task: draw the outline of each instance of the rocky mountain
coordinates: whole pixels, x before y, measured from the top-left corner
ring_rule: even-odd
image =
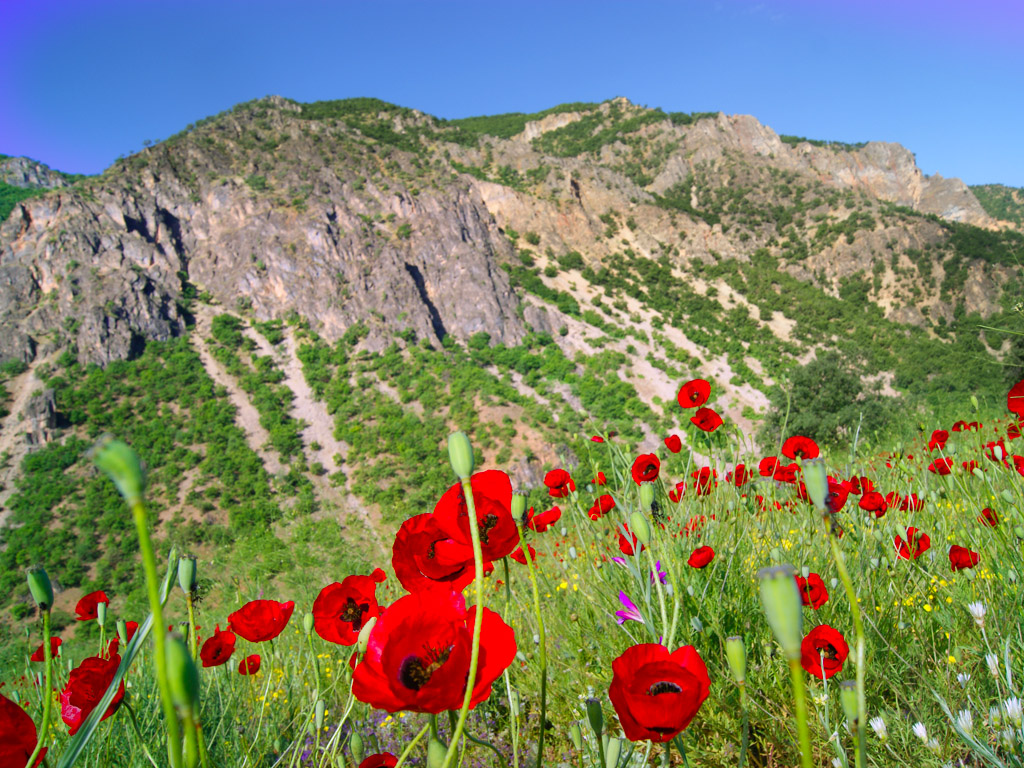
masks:
[[[4,183],[54,187],[40,196],[18,200],[0,227],[0,353],[8,394],[0,440],[0,499],[22,527],[31,516],[26,495],[40,477],[21,462],[32,451],[61,451],[99,428],[135,429],[143,412],[181,420],[182,435],[211,401],[230,409],[245,451],[246,492],[226,487],[214,468],[217,449],[194,436],[150,454],[156,476],[165,471],[170,485],[161,520],[182,520],[201,541],[199,522],[245,536],[258,509],[261,530],[300,514],[402,516],[420,507],[445,480],[417,468],[454,425],[472,432],[486,466],[511,467],[518,483],[535,487],[551,463],[585,461],[580,435],[611,431],[648,450],[685,421],[674,401],[680,382],[699,375],[714,382],[713,404],[742,434],[752,435],[785,373],[825,349],[836,349],[867,383],[913,403],[1000,390],[1010,344],[991,330],[1017,323],[1024,238],[1013,221],[999,221],[960,180],[923,175],[907,148],[879,142],[849,145],[780,136],[748,115],[664,113],[617,99],[599,104],[567,104],[533,115],[515,114],[447,121],[369,98],[305,104],[268,96],[189,126],[184,132],[119,161],[100,176],[67,180],[24,158],[0,160]],[[157,403],[133,380],[162,365],[186,382]],[[224,519],[211,497],[243,505]],[[287,492],[282,507],[264,507],[271,489]],[[84,509],[71,490],[54,508]],[[688,439],[698,459],[710,449]]]

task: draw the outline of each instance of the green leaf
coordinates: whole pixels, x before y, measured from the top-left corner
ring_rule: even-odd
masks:
[[[108,709],[123,679],[140,650],[143,643],[152,629],[153,616],[150,612],[126,648],[120,664],[109,687],[100,701],[87,718],[71,741],[57,764],[57,768],[71,768],[78,760],[91,740],[101,719],[102,714]],[[160,593],[161,605],[166,604],[170,594],[173,577],[177,570],[178,553],[173,548],[168,558],[168,567]]]

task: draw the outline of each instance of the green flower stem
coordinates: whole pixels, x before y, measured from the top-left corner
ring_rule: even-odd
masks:
[[[479,660],[479,650],[484,606],[483,563],[482,549],[471,482],[469,478],[461,479],[462,492],[466,500],[474,559],[474,582],[476,593],[476,602],[470,662],[463,701],[456,726],[451,736],[451,740],[441,768],[448,768],[458,748],[458,742],[466,722],[475,684]]]
[[[649,546],[645,548],[647,552],[649,564],[654,577],[654,581],[658,597],[662,622],[662,643],[668,648],[669,636],[671,633],[671,628],[669,624],[664,593],[653,555]]]
[[[316,652],[315,651],[312,640],[312,634],[307,636],[307,642],[313,663],[315,679],[315,685],[316,697],[314,701],[320,700],[321,696],[320,667]]]
[[[518,738],[519,734],[517,717],[512,713],[510,706],[509,718],[510,734],[513,752],[513,768],[518,768]],[[507,669],[502,673],[505,681],[508,699],[511,703],[512,697],[512,693],[509,674]]]
[[[139,539],[150,607],[153,616],[155,665],[158,686],[163,709],[168,737],[167,746],[170,768],[181,768],[182,755],[181,732],[172,698],[167,674],[165,649],[166,631],[160,598],[154,551],[146,524],[145,506],[140,499],[132,503],[132,511]]]
[[[747,702],[747,695],[744,681],[738,684],[740,695],[740,699],[742,715],[742,726],[741,745],[739,759],[737,768],[743,768],[746,758],[749,745],[749,712]]]
[[[189,644],[191,655],[194,662],[198,659],[198,644],[197,640],[194,607],[193,596],[191,592],[186,593],[186,600],[188,612],[189,630]]]
[[[406,759],[413,750],[417,744],[427,732],[430,726],[429,723],[424,726],[414,739],[407,745],[405,749],[399,757],[395,765],[395,768],[400,768],[404,763]]]
[[[799,659],[789,659],[789,665],[796,709],[802,768],[813,768],[810,734],[808,724],[808,712],[806,694],[803,672]]]
[[[546,647],[546,633],[541,611],[540,600],[534,564],[529,552],[529,546],[523,538],[520,529],[520,546],[522,547],[527,565],[532,588],[535,614],[538,624],[540,664],[541,670],[540,703],[540,731],[538,739],[537,756],[537,768],[541,768],[543,763],[543,751],[545,731],[546,709],[547,670]]]
[[[865,637],[861,612],[855,591],[841,551],[838,546],[837,538],[830,533],[829,538],[833,556],[848,599],[851,605],[851,612],[854,624],[856,640],[856,667],[857,719],[857,749],[855,753],[857,768],[864,768],[867,751],[866,728],[866,693],[865,686],[866,674],[865,651]]]
[[[205,768],[210,768],[210,759],[202,726],[201,721],[197,719],[195,726],[201,765]]]
[[[147,747],[143,736],[139,727],[135,713],[126,696],[122,702],[129,714],[129,718],[134,731],[144,754],[149,761],[155,768],[159,768],[159,766],[151,754]],[[35,754],[30,759],[28,765],[33,765]]]
[[[42,748],[49,729],[51,708],[53,695],[52,690],[52,667],[53,663],[50,639],[50,609],[45,607],[42,611],[43,625],[43,641],[45,665],[45,685],[43,693],[43,718],[39,728],[37,743],[34,750],[29,759],[27,765],[33,766]]]
[[[196,768],[199,762],[199,752],[196,725],[195,719],[191,708],[187,708],[183,713],[184,746],[183,753],[183,762],[184,768]]]

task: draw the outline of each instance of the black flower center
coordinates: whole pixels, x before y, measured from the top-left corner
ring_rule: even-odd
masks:
[[[406,657],[399,669],[399,681],[408,689],[417,691],[429,682],[432,676],[448,659],[452,650],[453,645],[439,650],[428,648],[425,657],[413,656]]]
[[[674,683],[667,681],[661,681],[652,685],[648,690],[648,695],[654,696],[665,693],[679,693],[682,691],[681,687]]]
[[[499,519],[497,515],[493,513],[489,513],[479,519],[479,535],[480,539],[483,544],[488,544],[488,532],[498,525]]]
[[[363,614],[369,612],[369,604],[365,603],[357,604],[352,597],[348,597],[345,606],[338,617],[340,621],[352,624],[353,631],[357,631],[361,629],[363,622]]]
[[[838,652],[836,648],[831,644],[827,644],[822,648],[820,649],[826,659],[831,660],[838,660]]]

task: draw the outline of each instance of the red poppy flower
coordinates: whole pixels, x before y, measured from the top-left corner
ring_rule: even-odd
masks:
[[[703,431],[709,433],[714,431],[722,425],[723,421],[717,412],[712,409],[706,407],[698,408],[696,413],[690,420],[693,424]]]
[[[1013,455],[1012,459],[1015,470],[1024,478],[1024,457],[1017,455]]]
[[[924,500],[919,498],[915,492],[913,492],[900,501],[900,509],[903,511],[909,511],[911,512],[923,509],[924,505]]]
[[[636,458],[632,466],[631,472],[634,480],[638,485],[645,481],[653,481],[657,479],[660,469],[660,459],[654,454],[642,454]]]
[[[897,554],[900,559],[916,559],[922,554],[930,548],[930,538],[927,534],[920,532],[916,527],[908,527],[906,531],[906,542],[901,536],[896,536],[894,542],[896,548]]]
[[[294,610],[294,600],[281,603],[274,600],[253,600],[228,616],[229,627],[238,635],[251,642],[263,642],[277,637],[287,625]]]
[[[973,473],[973,469],[979,468],[980,464],[977,460],[971,460],[962,462],[963,471],[967,473]]]
[[[884,516],[888,508],[887,500],[881,494],[875,491],[869,491],[862,494],[858,507],[866,511],[871,512],[878,518]]]
[[[967,421],[960,420],[952,424],[951,431],[956,432],[960,432],[968,428]]]
[[[829,598],[825,585],[819,574],[815,573],[810,573],[807,578],[799,575],[795,576],[796,581],[801,597],[803,606],[810,607],[815,610],[819,609]]]
[[[381,611],[375,593],[377,584],[371,576],[357,575],[349,575],[340,583],[334,583],[322,589],[313,604],[314,627],[317,634],[323,639],[332,643],[348,646],[354,645],[364,624],[370,620],[379,616]]]
[[[946,444],[949,438],[949,432],[945,430],[934,430],[928,444],[929,451],[933,451],[937,449],[941,450],[945,449]]]
[[[702,406],[707,402],[710,394],[710,384],[706,380],[700,379],[696,379],[688,382],[682,386],[677,396],[678,403],[683,409],[696,408]]]
[[[699,496],[705,496],[711,493],[717,485],[717,472],[708,467],[704,467],[690,474],[694,481],[694,486],[695,490]]]
[[[130,643],[135,635],[139,627],[139,623],[134,621],[126,621],[126,642]]]
[[[470,663],[475,606],[467,610],[464,597],[445,588],[435,587],[398,598],[380,617],[371,632],[364,660],[356,666],[353,679],[353,692],[356,698],[376,708],[394,712],[401,710],[434,714],[461,707]],[[516,651],[514,632],[497,613],[485,608],[483,614],[478,666],[469,706],[474,707],[489,696],[492,684],[513,661]]]
[[[510,554],[520,542],[518,526],[511,513],[512,488],[508,474],[499,470],[488,470],[471,475],[471,484],[484,560],[496,561]],[[445,492],[435,506],[433,515],[441,529],[454,541],[472,547],[468,509],[461,484],[457,482]]]
[[[1020,438],[1022,434],[1020,425],[1015,424],[1011,424],[1007,429],[1006,433],[1006,437],[1012,440]]]
[[[254,675],[258,673],[261,667],[261,657],[257,654],[253,654],[239,661],[238,672],[242,675]]]
[[[711,563],[715,556],[713,548],[709,546],[703,546],[694,550],[688,559],[688,563],[691,567],[701,569]]]
[[[743,486],[752,479],[752,474],[746,468],[743,463],[736,465],[735,470],[734,470],[726,474],[726,481],[734,485],[738,488]]]
[[[601,486],[606,484],[607,482],[604,472],[599,471],[596,477],[591,480],[592,484],[596,486]]]
[[[213,635],[204,642],[200,650],[200,657],[203,667],[215,667],[226,663],[236,649],[236,634],[229,629],[222,632],[217,624]]]
[[[76,617],[78,621],[85,621],[97,619],[98,615],[98,611],[97,607],[99,603],[105,603],[109,604],[109,600],[103,591],[96,591],[82,597],[78,602],[75,609],[76,613]]]
[[[590,518],[595,521],[615,507],[615,502],[613,498],[610,494],[603,494],[598,498],[590,508],[588,512]]]
[[[830,626],[823,624],[813,629],[806,635],[801,644],[801,664],[805,671],[814,676],[824,680],[830,678],[842,669],[843,664],[848,656],[849,648],[842,634]]]
[[[68,726],[70,735],[74,735],[83,722],[97,706],[112,682],[121,660],[120,656],[113,654],[109,658],[95,657],[85,658],[80,665],[71,672],[66,686],[61,695],[61,717]],[[117,693],[101,719],[106,719],[115,713],[120,705],[125,692],[123,679]]]
[[[774,475],[779,464],[778,458],[774,456],[768,456],[761,459],[758,466],[759,474],[764,477],[771,477]]]
[[[979,554],[959,545],[952,545],[949,552],[949,558],[952,570],[955,571],[972,568],[980,562],[980,556]]]
[[[997,463],[1002,462],[1006,459],[1007,453],[1003,439],[1004,438],[1000,438],[996,441],[990,441],[983,446],[985,456],[990,460]]]
[[[670,741],[688,726],[709,694],[710,682],[705,664],[693,646],[684,646],[671,653],[662,644],[646,643],[627,648],[613,663],[613,679],[609,688],[609,696],[627,738],[632,741],[649,740],[660,743]]]
[[[392,563],[396,576],[407,591],[417,591],[439,583],[450,584],[454,590],[461,591],[474,579],[474,564],[472,546],[452,539],[440,526],[432,514],[425,513],[406,519],[397,532],[393,546]]]
[[[949,475],[952,471],[953,459],[949,457],[937,458],[928,465],[928,470],[941,476]]]
[[[569,493],[575,491],[575,484],[569,473],[563,469],[554,469],[545,474],[544,483],[548,488],[549,496],[556,498],[568,497]]]
[[[397,757],[391,753],[387,752],[383,753],[379,753],[366,757],[357,768],[392,768],[397,765],[398,761]]]
[[[700,532],[703,529],[707,522],[707,517],[704,515],[693,515],[682,529],[685,536],[689,537],[692,532],[699,538]],[[714,519],[714,515],[712,515],[712,519]]]
[[[539,514],[533,514],[533,508],[529,509],[527,526],[539,533],[545,532],[560,519],[562,513],[558,506],[553,506],[552,508]]]
[[[1007,397],[1007,406],[1008,410],[1016,415],[1019,419],[1024,418],[1024,378],[1013,386],[1009,391]]]
[[[631,556],[643,551],[645,547],[641,544],[637,550],[636,548],[638,542],[636,534],[630,531],[628,525],[622,524],[618,530],[618,548],[624,555]],[[630,538],[627,538],[622,531],[623,527]]]
[[[796,476],[800,466],[795,463],[785,465],[777,464],[772,478],[777,482],[792,484],[796,483]]]
[[[37,662],[41,662],[45,661],[45,644],[41,643],[37,649],[30,657],[30,661]],[[62,642],[61,638],[57,637],[51,637],[50,640],[51,652],[51,656],[55,658],[58,654],[58,649]]]
[[[826,497],[826,504],[828,511],[832,514],[838,514],[843,508],[847,500],[849,492],[843,484],[837,482],[835,478],[828,477],[828,489]]]
[[[991,527],[996,527],[998,524],[998,516],[996,512],[990,508],[985,507],[981,513],[977,520]]]
[[[36,746],[37,740],[36,727],[33,720],[19,704],[0,695],[0,768],[25,768]],[[47,748],[43,748],[32,767],[38,766],[47,752]]]
[[[521,546],[520,546],[509,555],[511,559],[523,565],[526,565],[526,557]],[[536,552],[532,545],[527,545],[529,552],[531,562],[536,562]]]
[[[589,439],[593,442],[597,443],[601,443],[605,442],[603,437],[596,435],[594,435]]]
[[[805,460],[817,458],[820,454],[819,448],[816,442],[811,438],[800,435],[792,435],[784,441],[781,452],[784,456],[791,459],[795,459],[799,458]]]
[[[682,446],[680,436],[673,434],[663,440],[667,448],[671,453],[675,454],[680,452]]]
[[[678,503],[685,493],[686,485],[685,481],[681,481],[676,484],[675,489],[668,492],[668,496],[673,503]]]

